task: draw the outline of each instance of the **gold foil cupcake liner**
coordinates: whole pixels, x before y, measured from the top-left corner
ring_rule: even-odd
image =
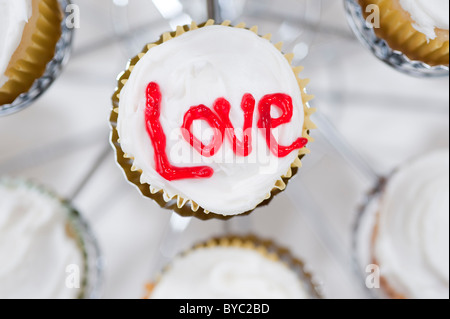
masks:
[[[278,246],[273,240],[265,240],[250,234],[249,236],[230,236],[213,238],[205,242],[196,245],[192,248],[180,254],[181,257],[188,255],[198,249],[203,249],[219,247],[232,247],[246,249],[256,251],[269,260],[280,262],[297,274],[300,281],[305,287],[311,299],[322,299],[321,287],[310,272],[306,271],[304,262],[294,257],[291,253],[289,249]],[[144,299],[150,299],[152,292],[166,272],[170,270],[171,264],[170,263],[160,272],[155,281],[147,284],[146,287],[146,295]]]
[[[110,123],[112,131],[110,138],[111,144],[115,150],[117,163],[121,166],[127,179],[138,188],[142,195],[151,199],[157,203],[162,207],[173,211],[184,217],[196,217],[202,220],[216,219],[227,220],[233,217],[247,215],[254,211],[257,207],[268,205],[274,197],[285,189],[290,179],[297,174],[298,170],[302,165],[301,160],[304,156],[310,152],[306,147],[299,150],[298,156],[284,176],[281,176],[275,184],[271,192],[266,195],[264,200],[252,210],[238,215],[224,216],[205,210],[192,200],[176,195],[172,197],[164,190],[145,183],[141,184],[141,176],[142,172],[140,168],[135,166],[133,157],[123,152],[120,145],[120,141],[117,126],[121,90],[127,82],[135,66],[142,57],[153,48],[185,33],[200,28],[215,25],[215,20],[209,20],[202,24],[198,25],[194,22],[189,26],[178,26],[174,32],[168,32],[163,34],[158,41],[145,46],[143,51],[129,61],[125,71],[119,75],[118,81],[118,85],[112,98],[113,108],[110,117]],[[307,79],[300,79],[298,75],[304,68],[300,66],[296,67],[291,66],[297,79],[298,84],[301,90],[305,118],[303,128],[302,137],[307,138],[309,142],[313,142],[313,138],[309,134],[310,130],[315,129],[315,125],[311,120],[311,116],[316,110],[310,107],[309,103],[314,97],[306,93],[306,86],[310,81]],[[241,23],[232,27],[230,21],[226,21],[219,25],[238,28],[246,28],[246,23]],[[291,65],[294,57],[293,53],[283,55]],[[248,29],[258,35],[258,27],[254,26]],[[282,50],[283,42],[273,45],[280,51]],[[270,41],[272,35],[268,34],[261,37]]]
[[[376,35],[385,40],[392,49],[402,52],[412,60],[423,61],[431,66],[444,65],[449,65],[449,42],[448,33],[443,36],[444,30],[437,30],[437,39],[429,40],[426,35],[417,30],[413,27],[414,22],[411,18],[408,12],[404,11],[398,0],[359,0],[359,4],[361,5],[364,18],[368,18],[371,13],[363,9],[370,5],[378,5],[380,12],[380,28],[374,28]]]
[[[10,104],[21,94],[27,92],[36,80],[44,74],[48,62],[51,61],[55,53],[56,45],[61,36],[61,24],[63,16],[62,10],[57,0],[33,0],[32,4],[34,13],[25,27],[21,43],[12,58],[5,74],[9,79],[0,89],[0,105]],[[35,13],[38,9],[38,14]]]

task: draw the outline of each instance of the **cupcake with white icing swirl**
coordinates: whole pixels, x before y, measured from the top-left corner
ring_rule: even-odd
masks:
[[[296,259],[285,249],[280,248],[270,241],[264,241],[251,236],[242,238],[232,237],[213,239],[205,243],[198,245],[193,249],[175,258],[161,274],[156,282],[148,285],[148,299],[312,299],[319,298],[319,294],[309,274],[304,271],[303,263]]]
[[[449,151],[445,150],[422,157],[401,167],[388,181],[381,198],[378,210],[378,217],[373,239],[373,261],[380,266],[380,273],[382,277],[382,287],[389,296],[395,298],[422,299],[449,299]]]
[[[95,257],[89,253],[92,244],[86,233],[85,225],[81,223],[79,215],[63,201],[44,189],[28,182],[6,179],[0,179],[0,186],[0,299],[66,299],[89,298],[96,284],[92,281],[90,259]]]
[[[406,55],[412,60],[417,60],[432,65],[449,65],[449,0],[358,0],[362,7],[364,16],[373,23],[379,21],[381,25],[375,25],[374,30],[376,34],[387,42],[392,49],[400,51]],[[377,16],[379,12],[379,20]]]
[[[62,9],[60,7],[58,0],[0,0],[0,106],[12,103],[19,95],[28,91],[34,82],[44,73],[46,66],[54,56],[57,42],[61,36]]]

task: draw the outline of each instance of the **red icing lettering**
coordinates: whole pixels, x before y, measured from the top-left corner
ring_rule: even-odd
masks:
[[[250,94],[245,94],[242,100],[241,105],[241,109],[243,110],[244,114],[243,141],[238,140],[232,122],[231,124],[229,113],[230,115],[231,106],[229,102],[223,98],[218,99],[215,104],[214,108],[216,112],[222,120],[225,126],[226,136],[230,141],[232,145],[234,153],[239,156],[246,157],[252,152],[252,134],[253,118],[255,106],[255,101],[254,97]]]
[[[182,134],[185,139],[190,142],[191,146],[199,152],[203,156],[207,157],[211,157],[222,147],[225,128],[220,118],[212,112],[209,108],[204,105],[200,105],[190,109],[185,115],[183,124],[182,129]],[[195,120],[203,120],[207,122],[214,130],[214,135],[209,145],[205,146],[201,141],[196,138],[192,132],[192,125]]]
[[[282,158],[287,156],[296,149],[300,149],[306,146],[309,141],[305,138],[299,138],[294,143],[289,146],[283,146],[278,144],[272,133],[272,130],[283,124],[289,123],[292,119],[293,113],[293,107],[292,98],[285,94],[273,94],[271,95],[267,95],[262,98],[259,105],[260,118],[258,122],[258,126],[264,133],[268,147],[275,156]],[[282,111],[282,115],[277,118],[272,118],[271,113],[271,106],[276,106]]]
[[[198,152],[204,157],[213,157],[223,145],[225,137],[229,140],[232,145],[234,153],[239,156],[246,157],[252,153],[252,134],[253,120],[256,102],[252,94],[245,94],[241,102],[241,108],[244,114],[243,139],[239,140],[236,135],[236,131],[230,119],[231,104],[224,98],[218,98],[213,105],[213,110],[202,104],[191,108],[186,112],[181,129],[183,138]],[[176,167],[171,164],[166,153],[166,136],[160,122],[160,112],[162,96],[158,83],[151,82],[147,88],[147,99],[145,115],[146,127],[154,148],[156,170],[161,176],[170,181],[183,179],[204,178],[210,178],[214,173],[213,169],[207,166],[189,167]],[[271,131],[283,124],[291,122],[293,115],[293,107],[292,98],[285,94],[278,93],[264,96],[258,104],[259,118],[257,125],[264,135],[268,147],[275,156],[282,158],[287,156],[294,151],[305,147],[309,141],[305,138],[299,138],[288,146],[279,145]],[[193,123],[197,120],[205,121],[213,129],[214,133],[210,143],[206,145],[193,134],[192,129]],[[274,119],[271,115],[272,106],[277,107],[282,113],[280,117]]]
[[[253,117],[255,106],[255,101],[252,95],[245,94],[242,101],[241,107],[244,112],[244,127],[243,140],[241,141],[237,138],[234,127],[229,119],[231,107],[230,103],[225,98],[220,98],[215,101],[213,107],[217,115],[212,112],[212,110],[203,105],[201,105],[191,108],[185,115],[182,130],[183,137],[190,143],[193,148],[202,155],[208,157],[212,156],[222,147],[225,136],[229,139],[232,144],[234,153],[240,156],[247,157],[252,151],[252,134],[251,130],[253,123]],[[192,132],[192,125],[195,120],[205,120],[214,130],[214,135],[212,140],[209,145],[205,146],[201,141],[196,138]]]
[[[164,178],[170,181],[183,179],[206,178],[211,177],[214,173],[213,169],[207,166],[193,167],[176,167],[171,164],[167,156],[166,149],[166,136],[160,122],[160,110],[162,97],[158,83],[151,82],[147,88],[147,97],[145,114],[146,130],[149,135],[153,145],[154,150],[155,170]]]

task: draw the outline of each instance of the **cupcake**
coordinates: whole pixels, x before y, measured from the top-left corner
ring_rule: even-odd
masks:
[[[84,230],[77,213],[55,196],[32,184],[13,180],[0,180],[0,299],[74,299],[86,297],[90,295],[93,282],[88,282],[89,275],[88,260],[89,239]]]
[[[382,278],[382,289],[390,298],[423,299],[449,298],[449,150],[434,153],[409,163],[400,168],[389,180],[384,189],[379,203],[377,220],[374,232],[372,257],[374,264],[379,265]]]
[[[228,237],[208,241],[181,255],[174,260],[170,264],[162,273],[157,281],[147,286],[148,294],[147,299],[311,299],[319,297],[309,275],[304,272],[302,263],[291,256],[287,250],[276,247],[272,242],[260,240],[254,237],[239,238],[235,237]]]
[[[0,0],[0,105],[12,103],[19,95],[28,91],[36,79],[43,75],[47,64],[54,56],[56,45],[61,35],[62,11],[57,0]]]
[[[126,71],[120,76],[118,88],[113,97],[114,108],[111,117],[112,131],[112,142],[116,150],[117,160],[129,180],[138,187],[144,195],[157,201],[161,206],[174,210],[184,216],[195,216],[203,219],[214,218],[226,218],[250,212],[258,206],[268,202],[277,192],[284,190],[288,181],[301,165],[301,157],[308,153],[306,146],[311,139],[308,133],[314,126],[309,117],[313,112],[306,103],[312,98],[305,91],[306,81],[296,77],[303,68],[290,66],[294,55],[283,55],[280,51],[282,44],[272,45],[269,36],[261,37],[257,35],[257,28],[245,29],[243,24],[233,27],[227,22],[216,26],[212,20],[200,26],[178,27],[176,32],[164,34],[158,42],[147,45],[142,53],[130,61]]]
[[[449,64],[449,0],[358,0],[363,9],[363,15],[372,22],[374,10],[369,5],[378,5],[380,16],[380,25],[374,28],[376,35],[385,40],[392,49],[400,51],[413,60],[424,62],[432,66]]]

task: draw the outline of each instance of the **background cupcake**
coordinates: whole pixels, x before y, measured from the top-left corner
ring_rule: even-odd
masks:
[[[19,95],[28,91],[35,80],[43,74],[47,64],[54,56],[56,45],[61,35],[62,10],[59,5],[58,0],[2,0],[0,3],[2,10],[0,10],[0,105],[12,103]]]
[[[382,288],[391,298],[425,299],[449,298],[449,151],[445,150],[422,157],[401,167],[389,180],[381,196],[376,224],[373,236],[373,245],[372,258],[375,264],[379,265],[382,278]]]
[[[159,42],[147,46],[139,56],[131,60],[126,72],[120,77],[118,90],[113,98],[114,108],[111,119],[113,129],[112,141],[117,151],[117,159],[131,182],[138,186],[143,194],[158,201],[161,206],[170,208],[184,215],[193,215],[203,218],[224,216],[229,217],[249,212],[262,203],[272,198],[273,194],[285,189],[287,181],[293,176],[301,165],[300,158],[308,152],[305,146],[311,140],[307,131],[315,127],[309,118],[313,111],[306,104],[311,98],[304,90],[307,81],[298,79],[297,74],[302,70],[291,66],[292,55],[280,54],[281,44],[274,46],[267,40],[271,36],[259,37],[256,33],[258,28],[245,29],[243,24],[231,28],[228,21],[218,26],[211,20],[199,28],[195,23],[188,27],[178,27],[176,32],[164,34]]]
[[[449,1],[443,0],[359,0],[365,18],[373,19],[374,10],[369,5],[375,5],[379,8],[380,18],[380,26],[375,26],[374,30],[377,35],[386,41],[391,48],[402,52],[412,60],[416,60],[424,62],[432,66],[449,64]]]
[[[304,299],[317,298],[318,294],[311,280],[310,275],[304,272],[302,263],[290,255],[287,250],[278,248],[271,241],[263,241],[253,237],[228,237],[210,240],[179,256],[165,269],[156,283],[148,285],[149,299]]]
[[[0,271],[0,299],[72,299],[93,297],[97,293],[98,283],[98,273],[94,266],[97,261],[95,244],[87,227],[80,219],[79,215],[66,204],[52,194],[30,183],[16,180],[2,179],[0,183],[0,257],[2,264]]]

